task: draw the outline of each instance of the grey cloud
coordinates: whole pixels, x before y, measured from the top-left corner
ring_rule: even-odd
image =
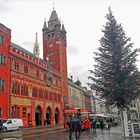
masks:
[[[72,46],[68,46],[68,53],[72,55],[78,55],[78,49],[76,47]]]
[[[9,6],[8,8],[9,0],[0,0],[0,12],[6,12],[10,10]]]
[[[28,46],[33,46],[33,42],[29,41],[25,41],[24,43],[23,41],[23,45]]]
[[[68,69],[72,72],[77,72],[83,70],[81,69],[85,69],[81,66],[74,66],[72,67],[71,67]]]
[[[33,42],[29,41],[26,41],[22,43],[24,45],[22,47],[26,48],[28,51],[32,52],[33,50]]]
[[[89,81],[88,80],[89,72],[87,71],[83,71],[85,72],[80,73],[79,78],[80,82],[81,80],[82,86],[86,86],[87,88],[87,84]]]
[[[70,78],[70,76],[73,76],[73,81],[76,81],[77,79],[78,78],[81,82],[82,86],[86,86],[87,88],[87,84],[89,81],[88,80],[89,72],[84,70],[84,67],[77,66],[79,67],[73,67],[69,68],[69,73],[68,77]]]

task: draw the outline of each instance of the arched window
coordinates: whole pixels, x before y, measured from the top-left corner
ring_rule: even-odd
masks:
[[[24,65],[24,73],[27,74],[28,74],[28,66],[26,65]]]
[[[46,89],[44,93],[44,98],[48,100],[48,91]]]
[[[58,102],[57,101],[57,95],[58,94],[54,93],[54,101]]]
[[[14,70],[19,71],[19,62],[15,62],[14,65]]]
[[[53,32],[52,35],[52,39],[55,38],[55,34]]]
[[[0,65],[6,65],[6,56],[5,56],[2,54],[0,54]]]
[[[0,108],[0,118],[2,115],[2,108]]]
[[[51,35],[49,33],[48,35],[48,39],[51,39]]]
[[[24,96],[28,96],[28,86],[26,85],[21,85],[21,95]]]
[[[0,78],[0,92],[4,92],[5,91],[6,81]]]
[[[53,100],[53,92],[49,92],[51,93],[48,95],[50,95],[49,98],[51,100]]]
[[[12,94],[16,94],[16,83],[12,83]]]
[[[4,42],[4,37],[2,36],[0,36],[0,44],[3,44]]]
[[[62,95],[58,94],[58,102],[61,102],[61,96]]]
[[[39,71],[37,69],[36,73],[36,77],[39,78]]]
[[[28,96],[28,87],[29,86],[25,85],[25,94],[23,95]]]
[[[43,90],[41,88],[39,91],[39,99],[43,99]]]
[[[36,98],[37,98],[37,91],[38,93],[37,88],[33,87],[32,96]]]
[[[19,95],[20,95],[20,84],[17,84],[16,89],[17,87],[16,94]]]

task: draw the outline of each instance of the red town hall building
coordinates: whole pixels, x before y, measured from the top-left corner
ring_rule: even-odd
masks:
[[[34,52],[33,54],[26,50],[20,46],[11,42],[11,30],[2,24],[0,24],[0,115],[3,119],[8,118],[22,118],[25,127],[28,127],[30,125],[35,126],[43,124],[45,120],[48,125],[63,124],[63,110],[68,100],[68,89],[67,66],[67,56],[66,51],[67,47],[66,36],[66,32],[63,24],[62,26],[55,10],[53,10],[47,25],[45,20],[42,31],[43,33],[43,59],[38,58],[38,53],[39,49],[37,45],[37,37],[34,47]]]

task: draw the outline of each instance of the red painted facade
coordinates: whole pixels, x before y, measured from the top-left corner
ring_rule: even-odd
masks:
[[[6,57],[6,63],[4,66],[0,65],[0,78],[5,80],[4,91],[0,91],[0,104],[1,114],[2,118],[22,118],[25,127],[31,126],[42,125],[46,125],[44,124],[50,125],[63,124],[63,112],[64,106],[67,100],[68,92],[67,72],[66,45],[66,32],[64,29],[64,25],[62,30],[58,30],[50,31],[43,28],[43,60],[37,57],[20,46],[11,42],[11,31],[7,28],[4,25],[0,24],[0,35],[4,37],[4,42],[0,44],[0,53]],[[48,40],[47,38],[49,34],[51,34],[54,33],[53,39]],[[49,61],[46,62],[46,57],[49,56]],[[48,73],[51,73],[51,80],[48,76]],[[57,36],[63,34],[63,38]],[[50,62],[53,62],[52,66],[50,68]],[[49,44],[53,44],[52,48]],[[50,82],[48,85],[48,78]],[[56,54],[51,54],[54,52]],[[65,100],[65,102],[62,101]]]
[[[68,87],[67,64],[67,56],[66,52],[67,46],[66,36],[66,32],[63,23],[62,26],[57,16],[57,14],[55,10],[53,10],[51,14],[50,18],[48,22],[48,27],[45,20],[43,30],[42,28],[43,34],[43,58],[45,61],[46,57],[49,57],[49,59],[52,63],[53,68],[60,72],[61,74],[62,79],[61,83],[62,85],[62,89],[63,103],[64,109],[68,103]]]
[[[10,94],[9,91],[10,75],[10,65],[9,52],[11,40],[11,30],[6,27],[2,24],[0,24],[0,115],[1,117],[6,118],[9,114],[9,100],[10,102],[9,95]]]

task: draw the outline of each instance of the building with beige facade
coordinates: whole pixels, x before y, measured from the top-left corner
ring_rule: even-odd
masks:
[[[68,106],[70,108],[75,108],[86,109],[90,111],[92,111],[91,106],[91,97],[90,93],[86,88],[81,86],[81,83],[78,79],[75,83],[72,79],[73,78],[69,79],[68,80],[68,93],[69,97]]]

